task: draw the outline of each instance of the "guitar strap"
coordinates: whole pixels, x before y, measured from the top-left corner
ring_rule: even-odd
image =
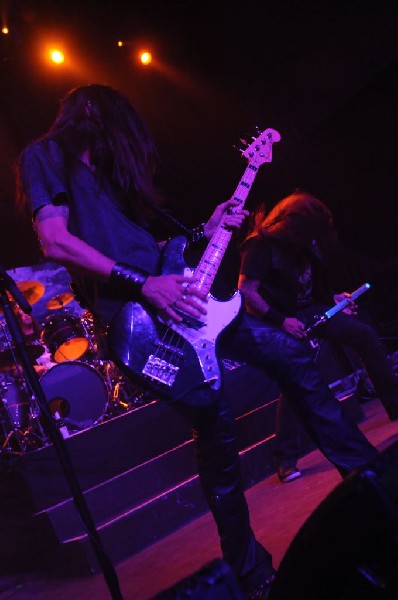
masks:
[[[186,227],[179,221],[171,215],[149,200],[150,199],[145,198],[143,200],[150,208],[156,212],[166,221],[171,225],[173,232],[179,234],[184,235],[191,243],[195,243],[204,237],[203,228],[203,224],[190,230]]]

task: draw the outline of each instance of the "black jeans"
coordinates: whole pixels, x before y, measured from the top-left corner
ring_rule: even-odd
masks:
[[[244,313],[238,328],[223,341],[223,346],[228,348],[228,352],[231,356],[263,369],[268,375],[276,381],[282,393],[290,397],[296,413],[309,436],[324,455],[339,471],[343,476],[365,464],[378,453],[357,426],[355,422],[343,413],[340,402],[335,398],[320,371],[313,361],[313,355],[308,345],[286,333],[279,328]]]
[[[378,338],[374,329],[354,316],[338,313],[316,331],[318,339],[325,339],[354,348],[359,356],[380,400],[391,418],[398,418],[398,380],[389,361],[384,347]],[[300,455],[299,438],[300,424],[295,410],[296,404],[293,394],[282,393],[278,402],[276,436],[273,455],[276,464],[295,464]],[[314,303],[304,309],[299,310],[296,316],[305,323],[310,323],[313,316],[323,314],[329,307]]]

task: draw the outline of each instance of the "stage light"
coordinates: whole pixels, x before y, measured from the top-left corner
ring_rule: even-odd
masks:
[[[118,47],[122,47],[124,44],[122,40],[119,40],[117,43]]]
[[[2,34],[7,35],[9,32],[9,28],[7,26],[3,26],[1,30]]]
[[[52,62],[56,64],[60,64],[64,63],[65,59],[64,54],[63,52],[57,49],[52,49],[50,52],[50,57]]]
[[[140,60],[143,65],[149,65],[152,61],[152,54],[148,51],[141,51],[139,57]]]

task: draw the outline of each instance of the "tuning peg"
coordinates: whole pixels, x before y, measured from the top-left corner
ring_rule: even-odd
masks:
[[[233,145],[232,148],[242,154],[245,152],[246,148],[240,148],[236,145]]]

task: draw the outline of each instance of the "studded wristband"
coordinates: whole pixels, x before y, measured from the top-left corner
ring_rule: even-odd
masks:
[[[109,279],[109,283],[124,292],[132,295],[133,299],[140,297],[142,288],[148,276],[134,267],[125,263],[117,262],[112,269]]]

